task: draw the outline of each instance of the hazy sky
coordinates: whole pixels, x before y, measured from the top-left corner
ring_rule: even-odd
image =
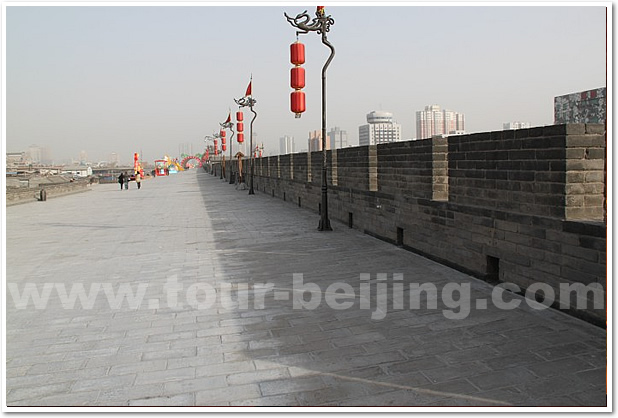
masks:
[[[242,96],[253,74],[253,97],[257,100],[254,130],[268,153],[278,154],[280,136],[295,136],[297,151],[307,147],[308,132],[321,128],[321,69],[329,52],[315,32],[299,37],[306,46],[307,110],[299,120],[289,110],[290,44],[296,40],[295,29],[284,19],[283,11],[293,16],[307,9],[313,18],[315,7],[298,4],[267,6],[214,6],[204,2],[189,6],[120,6],[116,2],[94,7],[82,2],[72,6],[28,6],[6,4],[6,151],[21,151],[33,143],[51,148],[55,160],[76,156],[84,149],[93,161],[108,159],[111,152],[117,152],[125,163],[132,160],[132,153],[142,151],[146,160],[178,155],[178,143],[192,143],[195,151],[204,149],[204,136],[218,130],[229,111],[238,109],[233,100]],[[347,131],[351,143],[358,144],[358,129],[372,110],[390,111],[401,125],[404,139],[416,137],[415,112],[432,103],[465,114],[467,132],[501,130],[504,122],[525,121],[537,126],[553,124],[553,97],[606,85],[606,9],[603,5],[570,7],[559,3],[541,8],[530,5],[430,6],[411,3],[395,6],[327,5],[326,12],[336,20],[327,37],[337,50],[327,77],[328,129],[338,126]],[[247,108],[244,118],[248,143],[250,114]]]

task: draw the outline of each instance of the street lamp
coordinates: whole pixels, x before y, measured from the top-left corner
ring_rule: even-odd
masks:
[[[204,140],[206,141],[208,140],[213,141],[213,148],[215,156],[218,155],[218,143],[217,139],[221,137],[219,133],[213,133],[213,135],[206,135]],[[221,166],[220,175],[220,179],[222,179],[222,168]],[[216,175],[216,170],[214,174],[212,175]]]
[[[233,99],[240,108],[248,106],[254,115],[251,121],[250,126],[250,145],[249,149],[253,150],[252,134],[253,130],[253,124],[258,114],[254,111],[253,107],[256,103],[256,100],[252,98],[251,93],[251,81],[246,92],[245,96],[239,99]],[[248,194],[251,195],[255,194],[254,189],[254,161],[253,154],[251,151],[250,158],[250,183],[249,190]]]
[[[327,166],[326,139],[326,71],[335,54],[335,50],[332,44],[327,41],[327,34],[330,30],[330,26],[334,24],[334,19],[329,15],[325,16],[324,6],[318,6],[315,13],[316,17],[309,22],[311,18],[306,10],[302,13],[293,18],[284,13],[287,20],[293,27],[299,29],[295,34],[306,34],[314,31],[321,35],[322,43],[332,50],[322,70],[322,150],[323,154],[322,163],[322,181],[321,192],[322,196],[321,213],[321,217],[318,230],[323,231],[332,231],[328,214]]]
[[[233,184],[234,183],[232,165],[233,158],[232,156],[232,152],[233,138],[235,133],[233,128],[233,124],[231,121],[231,110],[227,119],[224,123],[220,123],[222,129],[230,129],[232,134],[231,133],[229,148],[230,146],[230,156],[229,160],[230,164],[230,177],[229,184]]]

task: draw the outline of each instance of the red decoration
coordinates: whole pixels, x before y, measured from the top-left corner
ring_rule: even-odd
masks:
[[[220,137],[224,138],[226,135],[226,131],[224,130],[220,130]]]
[[[244,123],[242,122],[238,122],[237,125],[237,131],[238,133],[242,133],[244,130]]]
[[[296,114],[299,115],[306,110],[305,93],[299,90],[297,90],[291,93],[291,111]]]
[[[218,142],[215,138],[214,143],[214,150],[215,156],[218,155]]]
[[[227,138],[223,137],[221,139],[222,144],[226,144],[226,139]]]
[[[243,121],[243,112],[239,110],[239,111],[236,112],[236,118],[238,122]]]
[[[301,89],[305,87],[305,69],[302,67],[298,66],[291,68],[291,87],[297,90]]]
[[[224,142],[222,145],[222,151],[224,151],[225,153],[226,149],[226,145]]]
[[[295,65],[300,65],[305,63],[305,51],[304,44],[298,41],[290,45],[291,63]]]
[[[242,132],[238,132],[237,137],[237,142],[239,143],[243,143],[244,141],[244,133]]]

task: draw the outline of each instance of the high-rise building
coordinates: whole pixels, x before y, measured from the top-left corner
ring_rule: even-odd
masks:
[[[327,134],[328,139],[333,149],[339,149],[344,148],[348,146],[348,136],[346,131],[342,130],[338,127],[333,127]]]
[[[606,87],[596,89],[554,97],[554,124],[577,123],[605,123],[607,118],[607,108]]]
[[[286,136],[280,138],[279,154],[285,154],[295,153],[295,148],[294,137],[291,137],[287,135],[284,135]]]
[[[441,109],[439,105],[425,106],[424,110],[416,112],[416,129],[417,139],[421,139],[430,138],[435,135],[444,135],[465,132],[465,118],[464,114],[449,110]]]
[[[81,150],[79,154],[79,164],[81,165],[85,165],[88,161],[88,155],[86,151],[85,150]]]
[[[42,148],[37,145],[34,144],[29,146],[26,152],[26,157],[27,161],[31,164],[40,164],[42,159]]]
[[[359,145],[362,146],[373,145],[383,143],[401,141],[401,125],[393,121],[393,114],[389,112],[379,111],[371,111],[366,117],[368,124],[359,126]]]
[[[322,130],[317,130],[309,132],[308,144],[309,148],[309,152],[322,151]],[[326,150],[330,150],[331,148],[330,140],[327,134],[326,141]]]
[[[531,127],[531,124],[528,122],[522,122],[516,121],[514,122],[503,123],[503,130],[504,130],[527,129]]]

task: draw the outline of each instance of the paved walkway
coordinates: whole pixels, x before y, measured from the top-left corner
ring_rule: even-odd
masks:
[[[7,304],[6,400],[8,405],[154,405],[240,405],[506,406],[606,405],[606,331],[555,311],[534,309],[516,295],[503,296],[505,301],[520,301],[518,309],[499,310],[491,300],[492,286],[332,221],[334,232],[317,232],[318,214],[260,193],[251,196],[199,169],[144,182],[141,190],[120,191],[117,184],[95,186],[91,192],[6,208]],[[417,310],[414,283],[426,285]],[[25,300],[24,291],[36,289],[42,300]],[[469,285],[472,309],[465,308],[465,285]],[[131,291],[133,298],[122,298],[121,291]]]

